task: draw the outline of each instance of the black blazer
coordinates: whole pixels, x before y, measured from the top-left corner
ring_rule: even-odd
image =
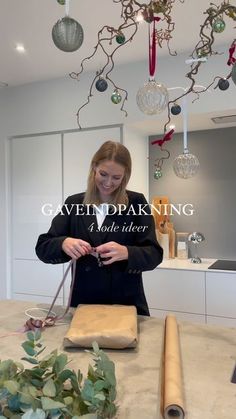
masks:
[[[36,254],[43,262],[55,264],[68,262],[70,258],[62,249],[62,243],[66,237],[80,238],[90,243],[93,248],[105,242],[114,241],[126,246],[128,250],[128,260],[116,262],[110,265],[99,267],[97,259],[91,255],[87,255],[78,259],[76,269],[76,276],[71,305],[76,306],[80,304],[113,304],[136,305],[138,314],[149,315],[149,311],[144,293],[142,278],[142,271],[152,270],[162,261],[163,251],[156,239],[154,220],[143,194],[127,191],[129,204],[124,211],[107,215],[99,232],[97,225],[96,215],[92,215],[80,214],[84,197],[84,192],[68,197],[62,209],[62,213],[55,216],[48,232],[39,236],[36,246]]]

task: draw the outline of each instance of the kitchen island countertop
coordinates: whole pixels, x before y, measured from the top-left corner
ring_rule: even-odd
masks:
[[[184,392],[186,412],[186,419],[230,419],[236,417],[236,385],[230,382],[236,359],[236,329],[194,324],[185,322],[179,322],[179,327],[183,368]],[[162,319],[143,317],[139,315],[139,343],[136,349],[120,351],[112,350],[106,350],[110,358],[115,362],[116,370],[119,412],[117,417],[121,419],[157,419],[161,418],[159,411],[160,397],[160,371],[164,323]],[[45,307],[45,305],[19,301],[5,300],[0,302],[0,356],[1,360],[11,358],[19,361],[24,354],[21,346],[25,336],[21,333],[17,334],[10,334],[20,328],[26,320],[25,310],[34,306]],[[55,349],[63,350],[62,341],[71,318],[70,313],[65,320],[66,324],[49,328],[43,332],[43,340],[48,352]],[[68,351],[68,355],[71,360],[70,367],[76,369],[80,368],[83,373],[87,372],[88,364],[92,361],[91,356],[82,349],[74,350]],[[57,308],[59,315],[62,308]]]
[[[178,269],[194,271],[217,272],[222,272],[234,274],[236,273],[236,270],[220,269],[211,269],[210,267],[213,263],[217,261],[217,259],[210,259],[202,258],[202,263],[196,264],[198,263],[192,263],[190,258],[188,259],[182,259],[175,258],[171,259],[163,259],[163,262],[159,265],[158,265],[156,269],[171,269],[180,270]]]

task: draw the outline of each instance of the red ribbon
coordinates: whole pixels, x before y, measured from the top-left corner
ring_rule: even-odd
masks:
[[[233,57],[236,47],[236,41],[234,41],[231,45],[231,47],[229,49],[229,58],[227,62],[227,63],[229,66],[235,63],[236,62],[236,58]]]
[[[162,146],[164,142],[168,141],[172,139],[172,136],[174,132],[174,129],[171,129],[170,131],[166,133],[162,139],[155,140],[151,142],[152,145],[157,144],[160,146]]]
[[[150,34],[150,24],[149,27],[149,75],[153,77],[155,73],[156,65],[156,42],[157,44],[156,37],[155,22],[157,22],[161,19],[158,17],[154,17],[153,20],[153,27],[152,34]]]

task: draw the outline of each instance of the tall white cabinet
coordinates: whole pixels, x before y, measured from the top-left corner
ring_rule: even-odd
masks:
[[[120,141],[122,137],[122,126],[114,126],[105,128],[45,135],[38,135],[9,139],[9,229],[10,245],[9,278],[10,298],[46,303],[51,303],[63,274],[64,265],[55,265],[45,264],[38,260],[34,250],[38,236],[47,231],[54,215],[43,215],[42,208],[44,204],[49,204],[53,211],[62,204],[65,198],[69,195],[85,190],[90,161],[93,155],[103,142],[109,139]],[[69,285],[68,283],[61,292],[57,302],[61,304],[66,303]]]
[[[10,267],[11,277],[11,296],[15,299],[27,299],[42,302],[48,302],[55,293],[58,284],[58,280],[62,275],[62,266],[47,266],[38,261],[34,250],[38,235],[43,232],[48,230],[52,217],[44,216],[41,210],[43,203],[51,203],[55,208],[62,200],[62,157],[61,152],[62,146],[61,137],[58,133],[57,135],[36,136],[24,138],[17,138],[10,140],[10,164],[11,186],[10,203],[11,214],[10,218],[11,242],[11,263]],[[61,292],[59,302],[62,302],[62,294]]]

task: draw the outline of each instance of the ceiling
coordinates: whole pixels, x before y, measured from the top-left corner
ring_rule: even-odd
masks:
[[[1,31],[0,54],[1,58],[0,73],[0,80],[11,86],[42,80],[66,76],[69,72],[78,71],[82,59],[92,52],[97,40],[97,32],[103,25],[107,24],[116,26],[120,20],[120,4],[109,0],[70,0],[70,16],[79,21],[84,29],[84,42],[80,49],[72,53],[63,52],[56,48],[52,40],[51,34],[52,28],[58,19],[65,15],[65,6],[60,5],[56,0],[1,0],[0,27]],[[176,24],[171,47],[178,52],[191,51],[198,39],[200,25],[204,18],[203,12],[207,7],[210,1],[206,0],[186,0],[184,4],[176,0],[173,10],[172,17]],[[147,43],[143,41],[147,38],[147,26],[144,21],[140,26],[132,44],[120,49],[116,60],[117,64],[136,61],[147,58]],[[232,42],[232,31],[228,30],[226,25],[226,29],[219,37],[221,43]],[[101,56],[95,60],[91,61],[86,65],[86,69],[97,69],[101,64]],[[26,54],[20,54],[15,50],[16,43],[23,43],[26,49]],[[166,46],[158,53],[169,54]],[[192,34],[190,37],[185,34]]]
[[[109,0],[70,0],[70,16],[80,22],[84,30],[84,42],[80,49],[72,53],[63,52],[56,48],[52,40],[51,34],[52,28],[58,19],[65,15],[65,6],[60,5],[56,0],[1,0],[0,26],[1,30],[0,54],[1,58],[0,73],[0,81],[11,86],[20,85],[37,81],[67,76],[71,71],[78,72],[81,60],[92,52],[97,40],[97,32],[105,24],[116,26],[120,20],[120,4]],[[184,4],[176,0],[173,9],[172,18],[175,23],[175,29],[171,46],[178,53],[191,52],[199,37],[199,27],[206,17],[202,14],[210,4],[210,0],[186,0]],[[147,59],[147,43],[143,41],[147,39],[147,26],[145,22],[141,24],[131,46],[127,45],[119,50],[116,59],[116,64],[132,62]],[[217,43],[232,43],[232,30],[226,26],[226,30],[221,34]],[[101,56],[97,56],[97,58],[89,61],[86,65],[85,70],[96,70],[102,65]],[[25,54],[19,54],[15,48],[17,43],[23,43],[26,49]],[[165,45],[159,53],[164,55],[169,53]],[[215,0],[219,4],[221,0]],[[146,3],[150,2],[142,0]]]

